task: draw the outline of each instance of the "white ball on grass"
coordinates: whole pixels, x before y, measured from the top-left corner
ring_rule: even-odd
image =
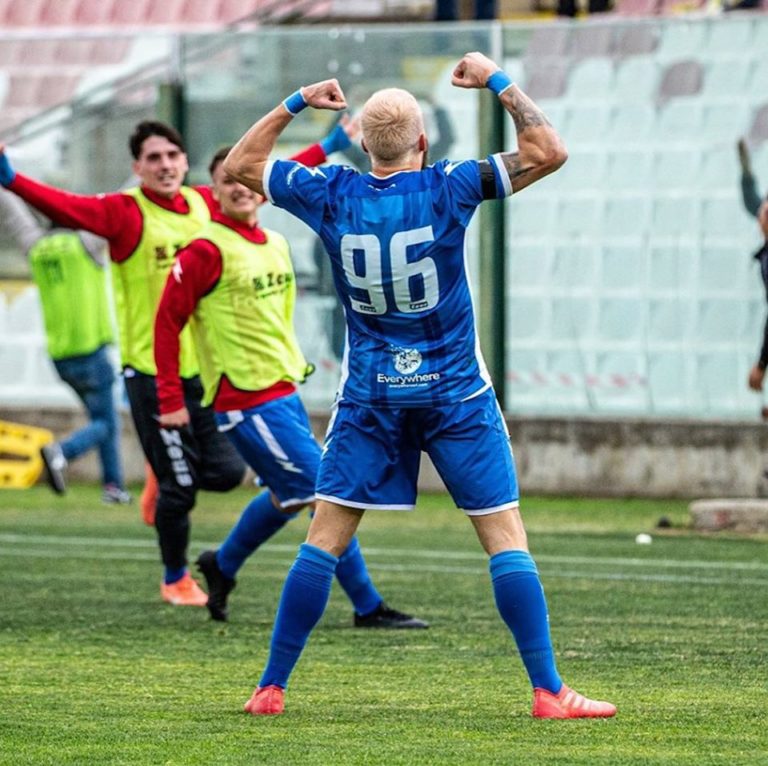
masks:
[[[640,544],[646,545],[652,543],[652,536],[646,533],[639,533],[635,538],[635,543]]]

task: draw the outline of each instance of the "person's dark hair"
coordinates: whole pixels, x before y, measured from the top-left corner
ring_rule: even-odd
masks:
[[[219,149],[213,156],[209,164],[208,169],[211,176],[213,176],[213,174],[218,165],[222,163],[233,147],[231,146],[226,146]]]
[[[138,159],[140,155],[142,146],[145,140],[152,136],[158,136],[163,137],[186,153],[186,151],[181,134],[173,127],[162,122],[149,120],[138,123],[129,139],[129,148],[134,159]]]

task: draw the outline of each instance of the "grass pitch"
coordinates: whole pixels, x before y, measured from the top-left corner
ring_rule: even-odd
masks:
[[[768,764],[766,697],[768,618],[768,539],[703,536],[688,532],[686,503],[674,502],[526,498],[522,509],[547,594],[560,670],[566,682],[584,693],[617,703],[617,719],[590,721],[535,721],[529,717],[530,690],[512,641],[495,610],[485,560],[467,520],[444,495],[424,496],[416,513],[368,513],[359,535],[376,583],[388,601],[433,623],[428,631],[385,632],[353,630],[350,606],[338,587],[292,678],[284,716],[258,720],[240,712],[263,668],[281,583],[308,526],[306,517],[292,523],[245,565],[231,599],[230,624],[212,623],[203,609],[170,607],[159,602],[159,567],[153,531],[140,523],[138,508],[102,506],[96,488],[75,487],[62,499],[42,488],[0,492],[0,764],[228,764],[312,765],[538,764]],[[244,489],[225,496],[203,495],[193,516],[193,555],[221,540],[250,495]],[[653,532],[653,545],[635,545],[637,532]],[[674,526],[658,534],[653,525],[664,514]]]

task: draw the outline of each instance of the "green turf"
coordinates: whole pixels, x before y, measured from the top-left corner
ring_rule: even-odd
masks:
[[[229,625],[208,622],[205,610],[164,606],[158,599],[159,568],[152,530],[140,525],[138,509],[101,506],[95,488],[78,487],[60,499],[40,489],[0,492],[0,764],[271,764],[275,766],[353,764],[606,764],[768,764],[766,701],[768,618],[768,547],[766,539],[705,536],[688,532],[686,504],[678,501],[527,499],[523,511],[548,597],[560,670],[569,684],[588,694],[615,701],[620,715],[609,721],[534,721],[529,717],[530,691],[515,649],[493,606],[486,564],[467,520],[441,495],[423,497],[416,513],[367,514],[360,531],[376,583],[393,605],[430,620],[429,632],[369,632],[352,629],[350,607],[336,585],[327,611],[292,679],[285,716],[259,720],[239,712],[260,677],[281,584],[308,523],[302,517],[246,564],[233,598]],[[192,554],[221,539],[249,495],[244,490],[222,497],[203,495],[194,516]],[[652,531],[653,545],[635,545],[636,532]],[[653,527],[662,514],[674,525],[661,535]]]

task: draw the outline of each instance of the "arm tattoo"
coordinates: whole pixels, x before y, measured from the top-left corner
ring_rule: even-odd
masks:
[[[532,169],[531,167],[523,167],[518,152],[512,153],[503,153],[500,155],[508,175],[511,181],[514,181],[530,173]]]
[[[517,133],[520,133],[530,127],[539,127],[545,125],[549,126],[550,124],[543,112],[525,95],[518,91],[510,93],[509,110],[514,120]]]

